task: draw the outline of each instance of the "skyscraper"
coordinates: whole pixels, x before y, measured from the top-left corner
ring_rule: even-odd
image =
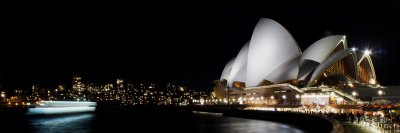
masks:
[[[117,88],[116,100],[121,100],[122,102],[126,99],[124,97],[125,95],[125,91],[124,86],[123,79],[117,79],[116,82],[116,90]]]
[[[83,90],[82,86],[81,77],[79,75],[75,75],[72,80],[72,86],[74,97],[73,95],[74,99],[79,99],[77,98],[81,97]]]

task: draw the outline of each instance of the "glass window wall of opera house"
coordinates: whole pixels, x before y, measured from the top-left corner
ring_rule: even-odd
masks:
[[[399,100],[400,92],[396,87],[386,87],[380,86],[376,77],[373,63],[370,56],[373,52],[364,49],[348,48],[345,35],[335,35],[327,36],[315,42],[303,51],[301,51],[297,43],[289,32],[281,25],[277,22],[273,20],[265,18],[261,18],[255,27],[251,37],[243,46],[237,55],[227,63],[222,72],[221,78],[215,81],[214,91],[212,94],[213,98],[205,100],[203,104],[224,104],[243,105],[266,106],[278,106],[292,108],[300,108],[307,105],[321,107],[326,106],[336,108],[342,108],[338,106],[350,105],[385,103],[383,104],[396,102],[396,100],[384,100],[386,96]]]

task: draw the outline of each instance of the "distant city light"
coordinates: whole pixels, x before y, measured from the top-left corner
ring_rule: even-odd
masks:
[[[350,49],[353,51],[355,51],[358,50],[354,47]]]

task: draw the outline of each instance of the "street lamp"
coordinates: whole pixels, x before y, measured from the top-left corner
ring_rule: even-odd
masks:
[[[354,90],[352,93],[353,96],[356,96],[357,94]]]
[[[226,97],[227,99],[226,104],[229,104],[229,83],[227,81],[226,87],[225,91],[226,89]]]
[[[356,97],[357,93],[358,92],[353,91],[352,94],[354,98]]]
[[[5,92],[1,92],[0,96],[1,98],[5,98],[6,94],[5,96]]]
[[[282,95],[283,103],[285,103],[285,99],[287,98],[286,95]]]
[[[297,95],[295,96],[297,100],[298,103],[299,101],[300,95],[299,94],[295,94]]]
[[[295,99],[297,99],[301,98],[300,97],[299,93],[298,95],[297,93],[295,97],[297,98]]]
[[[378,92],[379,96],[382,96],[383,92],[384,91],[380,90]]]
[[[273,101],[272,101],[274,98],[273,94],[270,98],[271,100],[270,99],[270,104],[273,104]]]

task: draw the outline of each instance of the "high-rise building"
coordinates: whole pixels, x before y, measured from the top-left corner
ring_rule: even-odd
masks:
[[[125,91],[124,86],[123,79],[117,79],[116,82],[116,90],[117,88],[116,100],[122,100],[120,101],[124,102],[125,98],[124,99]]]
[[[39,95],[39,86],[35,84],[36,85],[32,85],[31,95],[30,96],[30,100],[39,100],[40,96]]]
[[[81,77],[77,75],[73,77],[72,82],[72,88],[74,96],[73,95],[74,99],[79,99],[79,97],[81,97],[83,90],[82,86]]]
[[[82,90],[82,88],[81,77],[77,75],[73,77],[72,82],[72,87],[74,91],[81,92]]]
[[[123,88],[124,87],[124,83],[123,85],[124,82],[123,79],[117,79],[116,84],[117,82],[117,88]]]
[[[61,99],[64,100],[68,98],[67,92],[64,85],[59,85],[55,90],[56,95],[57,99]]]

